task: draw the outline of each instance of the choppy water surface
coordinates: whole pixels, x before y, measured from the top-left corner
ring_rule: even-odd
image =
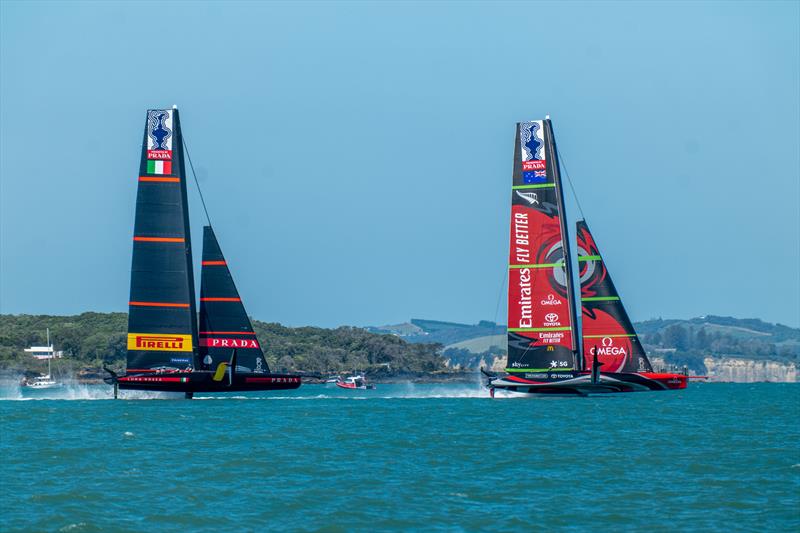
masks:
[[[429,529],[449,530],[750,530],[797,531],[800,526],[800,384],[692,384],[689,390],[582,398],[491,399],[476,385],[379,385],[375,391],[346,391],[309,385],[293,392],[243,394],[231,398],[204,396],[192,401],[148,395],[122,401],[110,400],[108,387],[69,388],[57,393],[62,399],[22,401],[18,391],[6,389],[1,402],[0,531],[90,531],[303,529],[350,530]]]

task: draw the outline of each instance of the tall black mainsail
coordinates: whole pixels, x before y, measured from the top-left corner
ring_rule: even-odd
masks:
[[[178,109],[148,109],[141,154],[133,243],[127,346],[127,372],[145,371],[159,369],[180,369],[193,368],[197,339],[196,310],[183,148]]]
[[[211,226],[204,226],[200,302],[199,356],[205,366],[214,367],[218,362],[229,360],[234,349],[237,353],[237,370],[256,373],[269,373],[269,368],[224,256]]]

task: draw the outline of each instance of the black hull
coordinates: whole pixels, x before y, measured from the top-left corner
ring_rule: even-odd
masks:
[[[218,393],[275,390],[290,390],[299,388],[301,384],[301,376],[289,374],[235,373],[231,382],[226,374],[220,382],[213,379],[213,373],[205,371],[162,373],[151,373],[120,376],[117,381],[120,390],[134,390],[191,393],[214,392]]]
[[[682,374],[641,372],[642,373],[600,373],[596,382],[592,378],[591,373],[579,372],[561,373],[559,379],[542,379],[532,380],[510,375],[491,379],[488,385],[490,389],[501,390],[517,393],[527,394],[574,395],[585,396],[593,394],[674,390],[686,388],[688,377]]]

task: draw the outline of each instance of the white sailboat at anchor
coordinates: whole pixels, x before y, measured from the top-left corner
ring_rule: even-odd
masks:
[[[52,359],[57,357],[59,358],[63,356],[63,352],[59,351],[55,351],[53,346],[50,341],[49,332],[49,327],[47,330],[47,346],[33,346],[23,350],[36,359],[43,360],[47,360],[48,366],[48,370],[47,374],[41,374],[31,379],[23,378],[21,385],[23,389],[31,391],[57,388],[63,386],[63,383],[56,381],[52,373]]]

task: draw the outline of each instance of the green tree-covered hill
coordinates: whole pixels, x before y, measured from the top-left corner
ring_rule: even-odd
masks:
[[[279,371],[299,371],[325,373],[343,373],[358,370],[373,374],[428,373],[445,371],[444,361],[440,355],[441,344],[411,344],[393,335],[371,333],[359,328],[345,327],[330,329],[312,327],[290,328],[279,324],[252,321],[270,367]],[[99,313],[89,312],[74,316],[28,315],[0,315],[0,369],[13,370],[40,370],[44,365],[24,353],[23,349],[32,345],[44,345],[46,341],[46,328],[50,328],[50,334],[57,350],[64,350],[65,358],[58,363],[74,370],[101,368],[104,362],[117,367],[123,367],[126,350],[127,315],[123,313]]]

